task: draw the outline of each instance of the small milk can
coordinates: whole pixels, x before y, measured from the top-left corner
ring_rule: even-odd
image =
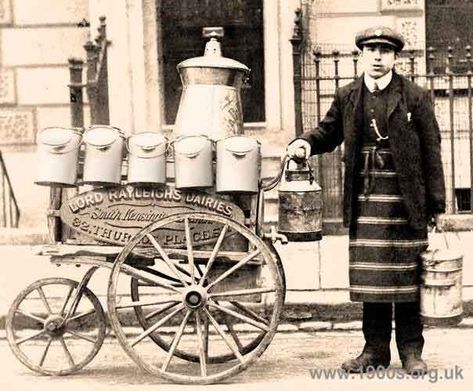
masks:
[[[212,148],[212,141],[206,136],[186,136],[178,138],[174,142],[175,178],[176,188],[194,188],[213,187],[213,181]]]
[[[87,129],[83,137],[86,148],[85,155],[83,178],[83,183],[97,185],[120,184],[124,143],[124,135],[122,131],[115,127],[104,125],[96,125]]]
[[[178,136],[199,135],[204,134],[214,141],[230,136],[241,134],[243,130],[243,117],[240,90],[244,80],[250,72],[249,68],[237,61],[222,56],[220,44],[216,37],[223,35],[223,29],[210,28],[214,30],[210,35],[211,39],[207,42],[203,56],[188,59],[178,64],[177,68],[183,85],[183,89],[175,122],[174,134]]]
[[[130,136],[127,141],[128,157],[128,183],[135,184],[141,183],[144,184],[165,184],[166,180],[166,138],[161,134],[154,132],[143,132]]]
[[[282,175],[280,184],[278,190],[279,206],[278,221],[278,232],[285,235],[289,241],[312,241],[321,240],[322,234],[322,191],[320,186],[315,182],[312,170],[308,162],[300,163],[291,160],[287,160],[287,165]]]
[[[435,326],[449,326],[458,324],[461,320],[463,311],[462,298],[462,266],[463,256],[457,251],[448,248],[442,249],[427,250],[421,254],[422,266],[420,297],[421,314],[424,324]]]
[[[254,193],[258,192],[258,185],[260,174],[260,143],[252,138],[241,136],[234,136],[218,141],[217,145],[216,191],[223,193],[239,192]]]
[[[81,140],[81,129],[75,128],[71,128],[49,127],[42,130],[38,136],[38,144],[37,155],[38,159],[37,166],[36,184],[49,186],[53,185],[62,186],[75,186],[77,175],[78,159]]]

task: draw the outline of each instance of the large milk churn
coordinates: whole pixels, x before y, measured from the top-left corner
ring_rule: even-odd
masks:
[[[260,174],[261,159],[260,154],[260,143],[252,138],[243,136],[234,136],[218,141],[217,145],[216,191],[223,193],[241,192],[250,193],[256,193],[258,190],[258,186]]]
[[[213,168],[212,157],[213,153],[212,142],[207,136],[186,136],[180,137],[174,141],[175,179],[176,189],[213,187]]]
[[[50,127],[42,130],[38,136],[38,146],[37,155],[38,159],[37,166],[36,184],[49,186],[53,185],[66,187],[75,186],[77,175],[78,158],[81,140],[81,129],[71,128]]]
[[[320,186],[315,182],[312,170],[308,162],[299,163],[293,160],[287,160],[287,165],[282,175],[280,184],[278,190],[279,206],[278,221],[278,232],[285,235],[289,241],[313,241],[320,240],[322,236],[322,191]]]
[[[216,141],[231,136],[241,134],[243,129],[243,121],[240,89],[246,76],[249,72],[249,68],[237,61],[222,56],[220,43],[215,37],[223,35],[223,29],[212,28],[211,39],[206,45],[204,56],[187,59],[177,65],[183,87],[175,124],[174,132],[175,136],[206,135],[212,140]]]
[[[130,136],[127,141],[128,157],[128,183],[135,184],[164,184],[166,181],[166,138],[161,134],[154,132],[142,132]]]
[[[420,300],[421,314],[424,324],[435,326],[449,326],[458,324],[461,320],[463,311],[462,296],[462,266],[463,256],[457,251],[448,248],[444,249],[429,249],[421,254],[422,265],[422,269],[420,293]]]
[[[83,182],[87,184],[99,185],[120,184],[121,178],[122,161],[124,148],[124,141],[125,137],[122,131],[115,127],[104,125],[93,125],[85,131],[83,139],[86,146],[83,177]]]

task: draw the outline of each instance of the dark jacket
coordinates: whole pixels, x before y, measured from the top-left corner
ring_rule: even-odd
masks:
[[[440,134],[429,92],[394,72],[387,107],[389,140],[400,188],[408,214],[411,227],[418,229],[424,229],[432,214],[445,212],[445,189],[443,169],[441,161]],[[355,81],[337,90],[331,106],[325,117],[314,130],[306,132],[300,137],[311,143],[311,154],[319,154],[332,151],[343,142],[345,142],[344,160],[345,164],[344,197],[343,207],[344,211],[343,221],[345,226],[349,226],[351,220],[354,191],[354,180],[359,168],[359,154],[363,125],[363,104],[362,93],[364,86],[363,75]]]

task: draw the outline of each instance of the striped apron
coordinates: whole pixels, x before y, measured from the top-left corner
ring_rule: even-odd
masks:
[[[419,254],[428,247],[427,230],[415,230],[408,225],[407,216],[400,191],[391,153],[389,147],[365,146],[361,149],[362,167],[358,177],[356,189],[359,189],[354,210],[354,217],[349,234],[349,265],[350,297],[351,301],[376,302],[406,302],[418,300],[420,268]]]

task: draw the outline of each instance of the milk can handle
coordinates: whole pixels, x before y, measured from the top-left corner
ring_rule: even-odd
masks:
[[[446,236],[446,234],[444,230],[440,229],[439,230],[437,226],[434,226],[432,229],[432,233],[436,233],[437,231],[441,233],[445,243],[447,249],[449,249],[449,245],[448,240]]]
[[[287,158],[286,169],[290,168],[289,167],[289,161],[292,160],[297,164],[301,164],[302,163],[306,165],[309,170],[309,181],[312,186],[313,181],[314,183],[315,177],[313,171],[313,170],[308,159],[302,159],[302,157],[296,154],[296,158],[294,158],[287,156],[288,160]],[[299,150],[303,150],[301,147]],[[305,157],[305,153],[304,151],[304,155]]]

